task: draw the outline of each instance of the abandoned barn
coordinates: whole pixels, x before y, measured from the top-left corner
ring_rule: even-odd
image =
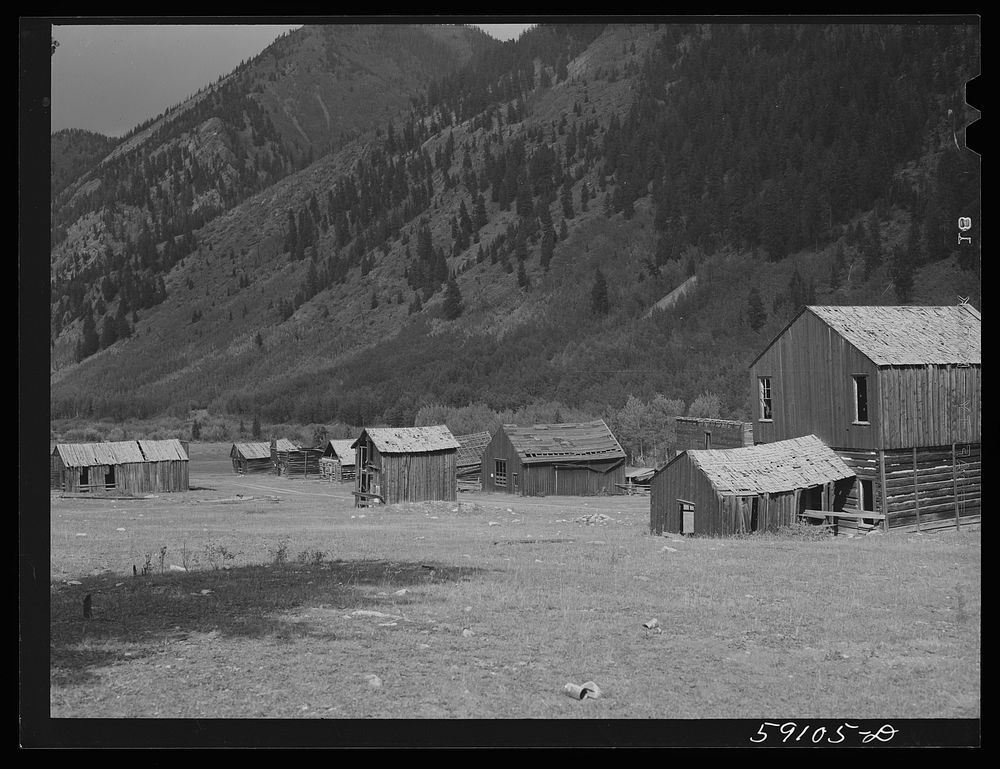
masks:
[[[482,453],[482,486],[484,491],[499,491],[526,496],[565,495],[575,496],[624,493],[626,454],[603,419],[584,423],[561,424],[543,424],[530,426],[502,425]]]
[[[676,434],[676,451],[682,451],[692,449],[717,449],[734,448],[753,445],[753,423],[743,421],[680,416],[675,418]]]
[[[242,442],[233,444],[230,454],[234,472],[239,475],[261,473],[273,473],[275,468],[272,458],[270,444],[266,442]]]
[[[756,407],[754,434],[756,442],[768,443],[806,434],[815,434],[838,453],[859,479],[848,506],[885,515],[884,528],[934,528],[979,522],[981,504],[981,315],[975,308],[964,304],[956,306],[861,306],[805,306],[749,366]]]
[[[74,493],[105,493],[113,491],[120,494],[187,491],[189,487],[189,462],[186,446],[176,439],[163,440],[148,440],[56,445],[51,456],[51,486],[62,491]]]
[[[352,445],[355,451],[356,480],[354,493],[356,506],[365,506],[375,500],[387,504],[438,500],[455,501],[457,496],[456,459],[459,443],[445,425],[399,428],[365,428]]]
[[[319,468],[321,477],[332,482],[340,483],[355,480],[355,450],[351,447],[354,441],[350,439],[332,439],[327,442],[319,461]]]
[[[680,453],[655,473],[651,482],[650,529],[655,534],[666,532],[722,536],[755,531],[772,531],[795,522],[803,511],[843,511],[856,479],[854,473],[839,456],[814,435],[779,442],[730,449],[690,450]]]
[[[482,486],[481,476],[482,458],[483,451],[490,441],[492,435],[487,431],[455,436],[460,445],[456,458],[458,486],[459,490],[476,491],[480,490]]]

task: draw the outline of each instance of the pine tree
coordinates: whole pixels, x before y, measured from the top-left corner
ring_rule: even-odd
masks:
[[[255,415],[252,422],[251,434],[254,439],[259,439],[261,436],[261,424],[258,415]]]
[[[454,277],[452,277],[448,280],[443,307],[444,315],[447,320],[453,320],[459,317],[464,310],[460,289]]]
[[[530,288],[530,280],[525,270],[524,263],[523,261],[518,264],[517,281],[519,287],[526,290]]]
[[[763,303],[758,290],[756,286],[752,286],[749,293],[747,308],[747,316],[748,322],[752,330],[759,331],[763,326],[767,318]]]
[[[610,310],[607,282],[603,272],[598,268],[595,273],[595,278],[592,286],[591,295],[591,309],[593,314],[598,315],[607,315]]]

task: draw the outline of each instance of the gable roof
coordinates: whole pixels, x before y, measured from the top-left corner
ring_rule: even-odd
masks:
[[[64,465],[70,467],[108,466],[129,463],[142,463],[150,461],[188,460],[188,456],[179,440],[170,439],[154,441],[141,440],[71,444],[57,444],[55,449]]]
[[[690,450],[679,455],[686,455],[707,477],[717,492],[726,495],[737,495],[784,492],[819,485],[856,475],[836,453],[813,434],[801,437],[777,442],[730,449],[706,450]]]
[[[432,426],[391,428],[364,428],[360,437],[352,442],[352,448],[356,447],[361,438],[366,434],[380,453],[421,453],[457,449],[461,446],[445,425]]]
[[[602,419],[589,422],[564,424],[542,424],[529,426],[503,425],[503,429],[521,460],[525,464],[567,461],[624,459],[626,455],[614,435]]]
[[[354,439],[332,439],[327,441],[327,445],[323,453],[323,457],[337,457],[343,466],[353,466],[355,463],[355,452],[353,447]]]
[[[805,306],[798,313],[751,363],[755,363],[799,317],[803,312],[809,311],[835,331],[878,366],[909,365],[939,365],[958,364],[981,365],[981,313],[970,305],[962,304],[953,306]]]
[[[483,451],[489,443],[491,439],[491,434],[487,431],[458,436],[455,436],[460,445],[457,454],[456,462],[458,467],[463,467],[481,464]]]
[[[280,438],[273,441],[274,444],[277,451],[299,451],[300,448],[289,440],[284,438]]]
[[[252,459],[271,458],[270,449],[270,445],[265,442],[241,442],[239,443],[234,443],[231,452],[231,457],[235,454],[245,459]]]
[[[165,440],[142,440],[138,441],[141,450],[147,461],[161,461],[188,460],[188,455],[179,439],[167,439]]]

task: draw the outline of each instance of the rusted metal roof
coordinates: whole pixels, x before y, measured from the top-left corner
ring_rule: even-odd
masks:
[[[686,452],[692,461],[709,479],[716,491],[726,495],[774,493],[801,489],[855,476],[837,454],[813,434],[802,437],[766,444],[729,449],[690,450]]]
[[[271,455],[270,450],[270,445],[265,442],[241,442],[234,443],[231,452],[231,456],[236,456],[245,459],[260,459],[265,458],[270,459]]]
[[[478,432],[471,434],[456,436],[456,440],[459,442],[460,446],[458,450],[456,459],[457,467],[467,467],[481,464],[482,458],[482,454],[491,439],[491,434],[488,432]]]
[[[360,437],[352,442],[352,448],[356,447],[361,438],[366,434],[378,450],[383,453],[423,453],[446,450],[458,449],[460,445],[448,428],[444,425],[398,428],[365,428]]]
[[[179,439],[105,442],[73,444],[57,444],[55,449],[64,465],[70,467],[108,466],[130,463],[139,463],[155,461],[189,460]]]
[[[811,306],[807,308],[815,314],[877,365],[981,364],[981,318],[979,312],[967,305],[952,306],[863,306],[859,307]]]
[[[323,457],[334,457],[338,459],[342,466],[353,466],[355,463],[355,452],[352,439],[329,440],[323,454]]]
[[[525,464],[565,461],[624,459],[626,455],[614,435],[602,419],[590,422],[578,423],[543,424],[528,426],[504,425],[503,429],[521,460]]]
[[[180,441],[176,439],[168,439],[166,440],[142,440],[138,441],[141,450],[147,461],[175,461],[177,460],[188,461],[188,455]]]

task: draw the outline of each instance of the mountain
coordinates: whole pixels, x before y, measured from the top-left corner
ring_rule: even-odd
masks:
[[[123,140],[100,163],[60,190],[53,180],[51,403],[54,418],[145,418],[200,410],[279,423],[413,424],[430,414],[488,419],[533,407],[571,419],[576,413],[609,416],[641,453],[643,426],[672,410],[738,417],[748,414],[746,364],[802,303],[955,303],[961,295],[981,305],[980,248],[959,249],[954,224],[960,215],[979,221],[979,162],[961,147],[963,128],[977,115],[963,100],[964,84],[978,72],[978,26],[816,25],[538,25],[515,42],[498,43],[466,27],[304,27]],[[662,311],[649,310],[694,274],[693,287]]]

